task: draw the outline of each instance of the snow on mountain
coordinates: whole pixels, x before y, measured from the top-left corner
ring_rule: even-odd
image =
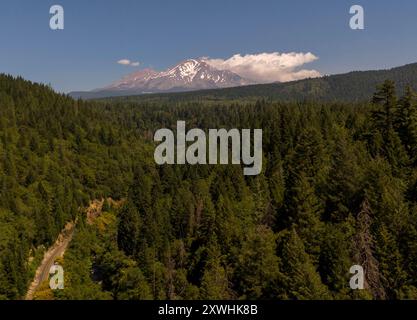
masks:
[[[188,59],[167,70],[160,72],[150,69],[146,69],[127,75],[120,80],[107,87],[94,91],[129,91],[129,94],[134,93],[164,92],[181,91],[221,88],[239,86],[251,84],[252,82],[232,72],[225,70],[219,70],[209,65],[201,59]]]
[[[137,88],[144,86],[146,86],[147,81],[158,74],[159,73],[151,69],[145,69],[128,75],[124,77],[120,80],[116,82],[111,85],[104,88],[106,90],[118,89],[119,90],[129,90]],[[102,89],[97,89],[100,90],[104,90]]]

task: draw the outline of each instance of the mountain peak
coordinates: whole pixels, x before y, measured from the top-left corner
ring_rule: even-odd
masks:
[[[201,68],[202,67],[200,62],[194,59],[189,59],[183,61],[175,66],[160,74],[161,77],[166,76],[170,77],[171,78],[178,77],[185,80],[187,82],[192,82],[194,78]]]
[[[230,71],[224,70],[219,70],[209,65],[202,59],[187,59],[164,71],[160,72],[148,68],[130,74],[124,77],[120,80],[102,89],[94,90],[94,92],[101,91],[114,91],[122,93],[125,91],[139,94],[143,93],[158,92],[188,91],[192,90],[211,89],[240,86],[250,84],[251,82]]]

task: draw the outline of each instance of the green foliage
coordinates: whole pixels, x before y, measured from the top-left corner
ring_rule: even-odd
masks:
[[[303,244],[295,229],[293,229],[283,232],[280,242],[280,254],[282,263],[281,270],[285,277],[283,282],[284,292],[283,294],[285,298],[301,300],[310,299],[329,299],[330,295],[327,288],[322,282],[320,277],[308,254],[306,252]]]
[[[341,299],[374,298],[411,299],[417,296],[417,169],[417,102],[411,89],[407,89],[403,97],[397,99],[396,86],[388,81],[378,88],[372,103],[284,103],[254,99],[243,100],[242,96],[268,97],[257,87],[216,92],[210,99],[203,93],[108,100],[97,102],[75,101],[68,97],[54,93],[50,88],[7,76],[0,76],[0,237],[0,299],[18,299],[24,296],[33,271],[28,262],[30,253],[53,243],[66,222],[77,218],[77,228],[64,260],[66,290],[52,294],[55,299]],[[263,128],[263,171],[256,177],[243,177],[240,165],[210,166],[157,166],[153,158],[153,134],[156,129],[175,126],[178,119],[185,120],[188,128]],[[300,98],[314,93],[313,97],[351,97],[351,89],[363,83],[350,83],[358,76],[351,73],[345,87],[335,89],[334,78],[327,77],[309,82],[295,82],[286,87],[278,84],[269,85],[277,90],[274,94],[288,96],[301,89]],[[361,255],[372,259],[372,269],[367,281],[369,288],[360,294],[349,290],[349,269]],[[102,214],[88,224],[80,208],[87,206],[90,200],[109,197],[123,202],[118,208],[105,200]],[[371,95],[367,88],[358,98]],[[44,291],[44,297],[51,298],[50,292]]]

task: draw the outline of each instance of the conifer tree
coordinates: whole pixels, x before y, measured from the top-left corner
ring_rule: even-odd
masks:
[[[119,248],[123,250],[127,255],[133,255],[136,253],[139,234],[140,223],[138,211],[131,201],[128,201],[124,206],[120,213],[120,220],[118,226],[117,240],[118,242]]]
[[[283,282],[284,290],[284,297],[288,299],[304,300],[313,299],[330,299],[330,294],[327,287],[322,282],[320,276],[305,250],[303,243],[296,232],[295,228],[290,228],[292,229],[281,234],[280,245],[281,268],[280,269],[285,277]]]

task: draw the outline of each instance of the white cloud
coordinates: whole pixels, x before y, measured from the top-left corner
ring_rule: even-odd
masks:
[[[322,76],[318,71],[310,69],[300,69],[304,64],[312,62],[319,58],[311,53],[295,53],[297,52],[284,53],[274,52],[270,53],[249,54],[242,56],[241,54],[237,54],[227,59],[218,59],[202,58],[209,64],[218,69],[231,71],[245,78],[261,83],[276,82],[276,81],[283,82],[297,80],[305,78]]]
[[[127,59],[122,59],[116,62],[119,64],[124,65],[130,65],[131,61]]]
[[[122,59],[118,61],[117,62],[117,63],[123,65],[136,67],[140,65],[140,63],[138,62],[133,62],[128,59]]]

